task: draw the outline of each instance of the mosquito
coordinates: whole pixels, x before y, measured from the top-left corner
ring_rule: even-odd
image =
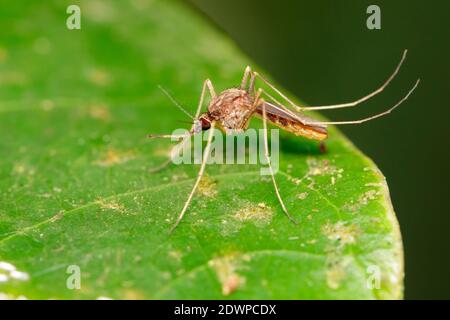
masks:
[[[263,120],[264,156],[266,158],[274,189],[282,210],[289,220],[296,224],[297,222],[288,211],[279,190],[271,163],[268,145],[267,122],[295,135],[318,141],[323,141],[328,137],[327,125],[336,125],[360,124],[389,114],[407,99],[418,86],[420,79],[418,79],[406,95],[390,108],[385,111],[359,120],[341,121],[318,121],[303,114],[304,111],[316,110],[339,109],[357,106],[382,92],[397,75],[406,57],[407,50],[405,50],[397,66],[387,80],[377,89],[362,98],[351,102],[332,105],[314,106],[300,106],[296,104],[264,77],[247,66],[245,70],[239,87],[226,89],[218,95],[210,79],[204,81],[196,113],[193,117],[186,111],[164,90],[165,94],[184,112],[193,119],[193,124],[190,130],[184,135],[149,135],[150,138],[165,138],[182,139],[171,151],[172,156],[193,136],[204,131],[209,131],[207,141],[199,171],[192,189],[169,233],[173,232],[185,215],[205,171],[206,164],[210,153],[213,131],[216,127],[226,134],[232,134],[245,131],[248,127],[249,121],[255,115]],[[255,89],[255,80],[260,80],[277,95],[278,99],[262,88]],[[207,91],[211,97],[206,112],[201,113]],[[171,157],[158,167],[150,171],[154,172],[161,170],[171,163]]]

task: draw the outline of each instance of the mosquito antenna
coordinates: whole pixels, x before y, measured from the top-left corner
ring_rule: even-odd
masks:
[[[192,119],[195,120],[195,118],[186,110],[170,95],[168,91],[164,89],[161,85],[158,85],[158,88],[173,102],[176,107],[177,107],[184,113]]]
[[[420,82],[419,78],[414,85],[403,98],[399,101],[393,106],[387,110],[378,114],[361,119],[357,120],[347,121],[341,121],[319,122],[307,122],[304,124],[309,125],[335,125],[354,124],[358,124],[378,118],[388,114],[401,105],[404,101],[408,99],[408,98],[416,88]]]
[[[176,120],[177,122],[187,124],[192,124],[192,122],[191,121],[181,120]]]

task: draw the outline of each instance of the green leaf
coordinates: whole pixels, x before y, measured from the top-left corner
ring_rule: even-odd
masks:
[[[332,127],[326,153],[320,154],[317,143],[287,134],[282,134],[280,168],[277,180],[288,209],[300,223],[296,226],[285,217],[276,198],[270,179],[260,175],[258,165],[211,165],[185,217],[172,236],[167,233],[184,204],[199,169],[198,165],[173,165],[158,173],[150,173],[149,169],[163,162],[171,142],[145,139],[148,133],[169,133],[183,125],[179,120],[188,120],[158,89],[158,85],[165,87],[193,113],[196,108],[203,80],[210,77],[218,91],[239,84],[245,66],[252,63],[226,38],[185,5],[174,1],[89,1],[81,1],[81,30],[68,30],[65,23],[68,1],[13,2],[1,9],[0,36],[0,289],[1,297],[52,298],[150,298],[267,299],[402,298],[403,260],[400,234],[384,178],[375,165]],[[81,274],[81,289],[71,289],[75,273],[69,266],[79,266]]]

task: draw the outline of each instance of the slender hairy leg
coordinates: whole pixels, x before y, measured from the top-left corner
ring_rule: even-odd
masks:
[[[196,135],[197,133],[193,132],[189,132],[185,135],[179,136],[183,138],[181,142],[178,143],[171,148],[169,156],[164,162],[157,166],[149,169],[148,172],[150,173],[154,173],[158,172],[162,170],[172,163],[173,161],[174,156],[179,154],[180,150],[184,150],[185,144],[189,143],[191,137]],[[177,136],[172,136],[175,137],[179,137]]]
[[[152,138],[165,138],[184,139],[177,144],[171,149],[169,158],[161,164],[159,166],[149,169],[149,173],[154,173],[162,170],[168,166],[172,161],[174,155],[177,154],[176,150],[181,150],[190,138],[192,136],[196,134],[195,129],[195,123],[199,116],[203,105],[204,99],[206,92],[207,87],[212,98],[216,98],[216,94],[213,86],[210,80],[206,79],[203,84],[198,106],[194,119],[194,123],[188,133],[184,135],[172,135],[168,134],[164,135],[165,134],[159,135],[151,134],[147,137]],[[162,90],[166,93],[168,91]],[[172,99],[170,95],[168,96]]]
[[[281,197],[278,186],[276,181],[271,163],[270,158],[268,147],[267,120],[266,115],[266,111],[264,103],[262,104],[263,116],[264,140],[264,151],[265,157],[269,167],[269,169],[274,187],[277,197],[284,212],[289,219],[291,221],[295,224],[297,224],[297,222],[289,213]],[[256,102],[259,98],[259,96],[262,91],[258,90]]]
[[[354,124],[358,124],[378,118],[388,114],[401,105],[404,101],[408,99],[408,98],[416,88],[420,82],[419,78],[414,85],[402,99],[389,109],[385,111],[363,119],[348,121],[331,121],[327,122],[327,121],[322,122],[310,121],[304,121],[302,122],[306,125],[333,125]]]
[[[182,219],[190,203],[197,188],[204,173],[205,167],[210,154],[211,144],[213,136],[215,123],[213,121],[210,128],[207,143],[204,151],[201,166],[194,185],[185,203],[183,208],[178,217],[175,223],[171,228],[169,232],[170,235],[178,225]]]
[[[249,74],[251,73],[251,69],[250,66],[247,66],[245,69],[244,74],[242,79],[241,84],[239,88],[242,90],[245,90],[247,83]]]
[[[200,115],[201,109],[203,105],[204,98],[206,90],[206,88],[208,88],[211,98],[213,98],[213,100],[216,96],[215,90],[210,79],[206,79],[203,84],[201,95],[199,101],[198,107],[195,115],[195,119],[198,119],[199,115]]]
[[[276,107],[281,110],[287,113],[296,119],[303,123],[304,121],[304,119],[290,109],[288,108],[276,99],[271,95],[267,93],[264,89],[259,89],[267,98],[271,100],[275,103],[274,107]]]
[[[276,99],[266,91],[263,89],[262,88],[262,93],[271,100],[278,105],[284,109],[289,110],[286,106],[284,106],[281,102]]]
[[[148,169],[148,173],[155,173],[160,171],[167,167],[172,161],[172,157],[167,158],[164,162],[157,166],[152,168]],[[171,152],[171,154],[173,150],[172,148]]]
[[[254,75],[260,79],[268,86],[274,91],[281,97],[286,101],[296,110],[300,112],[304,109],[293,102],[285,95],[273,85],[266,79],[258,73],[257,72],[253,72]]]
[[[252,72],[251,75],[248,91],[251,94],[253,94],[255,89],[255,80],[256,76],[255,73]]]
[[[351,102],[333,105],[315,106],[310,106],[301,108],[304,110],[317,110],[334,109],[352,107],[358,105],[363,102],[369,99],[382,92],[389,84],[395,77],[398,73],[405,59],[407,54],[407,50],[405,49],[402,56],[400,61],[394,71],[390,76],[379,88],[367,95],[357,100]]]
[[[321,106],[301,107],[297,105],[292,101],[265,78],[259,74],[255,72],[254,74],[279,95],[293,107],[296,111],[313,110],[336,109],[356,106],[382,92],[386,87],[394,78],[397,74],[407,54],[407,50],[404,50],[402,57],[399,63],[394,71],[388,79],[384,82],[382,86],[377,89],[369,94],[355,101],[347,103],[333,105]]]
[[[383,112],[361,119],[357,120],[345,121],[322,121],[324,122],[316,121],[308,121],[298,115],[294,113],[288,108],[278,101],[272,96],[263,90],[261,92],[271,100],[276,103],[276,107],[278,107],[282,110],[288,113],[301,122],[306,125],[334,125],[355,124],[359,124],[381,117],[386,115],[390,113],[399,106],[406,100],[407,100],[412,93],[416,88],[420,82],[419,78],[414,85],[402,99],[389,109]]]
[[[173,134],[150,134],[146,137],[153,139],[154,138],[160,138],[177,139],[181,139],[187,136],[191,136],[192,134],[189,132],[185,134],[171,135]]]

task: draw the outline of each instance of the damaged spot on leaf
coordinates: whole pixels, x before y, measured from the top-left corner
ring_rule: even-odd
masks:
[[[234,214],[234,218],[239,221],[249,221],[253,223],[257,226],[263,226],[269,224],[273,216],[273,210],[264,203],[262,202],[257,204],[257,205],[249,203],[245,205],[241,208]]]
[[[197,189],[197,194],[201,195],[202,196],[211,198],[216,196],[218,192],[217,189],[217,185],[216,181],[209,176],[208,175],[204,175],[200,181],[200,182]]]
[[[100,160],[96,161],[96,164],[103,167],[107,167],[115,165],[124,163],[134,158],[134,153],[130,151],[119,151],[112,148],[108,149],[106,153]]]

